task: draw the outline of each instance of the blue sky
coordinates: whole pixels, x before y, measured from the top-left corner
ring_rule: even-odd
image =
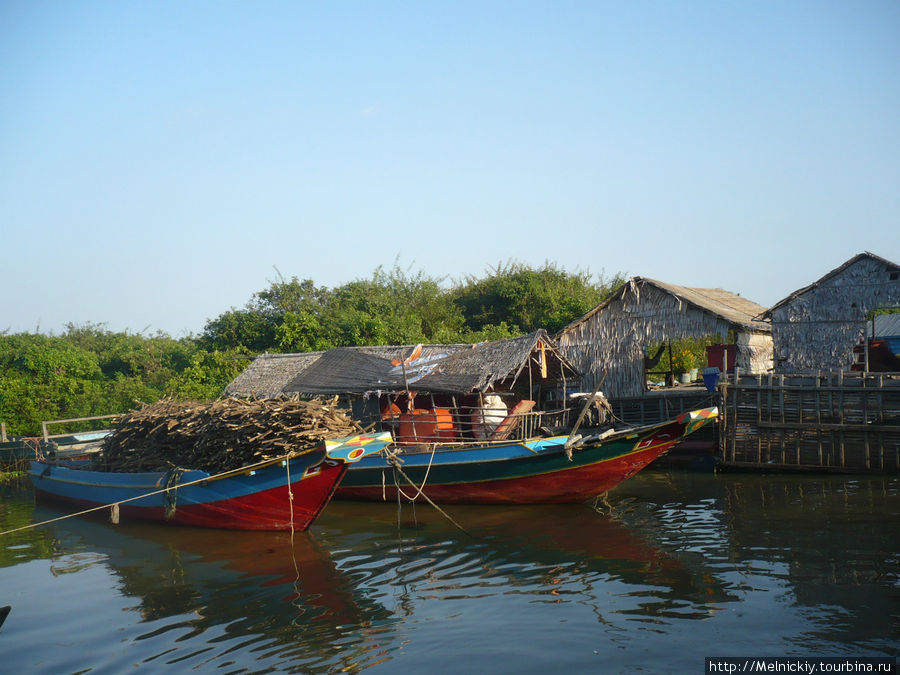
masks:
[[[512,260],[539,266],[548,260],[570,271],[638,275],[689,286],[725,288],[768,306],[865,250],[900,262],[900,2],[891,1],[665,2],[205,2],[41,2],[5,0],[0,5],[0,242],[3,251],[0,330],[61,332],[67,322],[104,324],[111,330],[189,335],[230,307],[240,307],[280,274],[334,287],[396,263],[450,282]]]

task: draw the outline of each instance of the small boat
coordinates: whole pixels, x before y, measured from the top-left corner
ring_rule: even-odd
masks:
[[[685,437],[717,419],[717,407],[705,407],[682,414],[666,422],[626,429],[612,414],[612,408],[599,391],[602,380],[583,387],[582,378],[544,330],[524,336],[478,344],[350,347],[309,354],[260,356],[226,388],[226,394],[241,396],[344,396],[359,424],[391,432],[395,443],[382,456],[365,458],[352,466],[336,492],[336,498],[364,500],[423,499],[446,503],[505,504],[582,502],[599,495],[627,479],[680,443]]]
[[[493,444],[468,445],[436,444],[411,448],[402,453],[365,458],[351,468],[336,494],[337,498],[364,500],[395,500],[398,494],[410,501],[417,499],[419,491],[433,502],[477,504],[535,504],[584,502],[605,492],[634,475],[696,430],[715,420],[718,408],[713,407],[684,413],[670,422],[613,432],[600,438],[586,438],[569,447],[567,435]]]
[[[108,429],[93,431],[53,434],[49,434],[49,427],[55,425],[115,418],[119,415],[109,415],[44,421],[41,423],[43,430],[43,436],[6,436],[5,424],[0,424],[0,470],[16,470],[26,464],[29,460],[56,459],[86,459],[98,452],[104,440],[111,433]]]
[[[324,509],[350,464],[382,450],[391,440],[390,433],[374,433],[329,440],[312,449],[215,475],[199,470],[177,469],[166,472],[136,473],[117,473],[90,470],[90,460],[64,462],[32,461],[28,472],[38,498],[67,503],[90,511],[109,507],[114,518],[121,517],[203,527],[244,530],[305,530]]]

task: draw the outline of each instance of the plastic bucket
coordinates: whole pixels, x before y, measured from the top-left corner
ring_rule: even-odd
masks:
[[[707,391],[711,393],[715,391],[720,375],[717,368],[714,372],[703,372],[702,377]]]

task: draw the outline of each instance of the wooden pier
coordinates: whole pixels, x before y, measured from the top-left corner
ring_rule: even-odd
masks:
[[[614,417],[630,426],[639,426],[667,421],[672,419],[684,412],[715,406],[721,406],[721,394],[717,392],[710,393],[704,386],[697,384],[649,391],[640,397],[610,399]],[[719,423],[704,428],[693,434],[674,449],[653,463],[656,468],[682,468],[711,471],[716,467],[716,451],[719,444]]]
[[[718,458],[722,467],[789,470],[830,471],[853,473],[900,473],[900,374],[834,371],[799,375],[737,375],[720,386],[722,402]]]
[[[701,384],[649,391],[640,397],[610,399],[615,417],[628,425],[638,426],[666,421],[684,412],[712,406],[720,405],[720,394],[708,392]]]

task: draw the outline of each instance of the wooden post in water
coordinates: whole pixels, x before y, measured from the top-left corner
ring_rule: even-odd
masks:
[[[844,371],[841,369],[838,373],[839,399],[839,418],[838,423],[843,427],[844,421]],[[840,466],[845,468],[845,438],[843,428],[839,432],[839,440],[840,446],[839,450]]]
[[[884,382],[884,376],[879,373],[878,380],[878,391],[877,402],[878,406],[877,415],[877,425],[883,425],[885,424],[883,407],[884,401],[884,390],[883,386]],[[879,448],[880,466],[881,470],[885,471],[885,438],[882,432],[880,436]]]
[[[868,414],[869,416],[869,393],[867,388],[868,372],[868,363],[867,361],[866,370],[862,375],[863,421],[864,427],[867,427],[869,423]],[[870,436],[867,429],[863,431],[865,459],[865,465],[867,470],[871,468],[871,459]],[[868,348],[868,339],[865,344]]]
[[[821,426],[822,422],[821,411],[821,370],[816,370],[816,417],[817,429],[816,434],[818,453],[818,460],[820,467],[823,462],[822,434],[822,430]]]
[[[757,412],[757,449],[758,461],[761,465],[763,463],[762,454],[762,431],[761,427],[762,417],[762,394],[761,390],[762,380],[762,376],[760,373],[757,378],[756,404]],[[735,382],[737,385],[737,374],[736,372]],[[770,453],[767,451],[767,458]]]

